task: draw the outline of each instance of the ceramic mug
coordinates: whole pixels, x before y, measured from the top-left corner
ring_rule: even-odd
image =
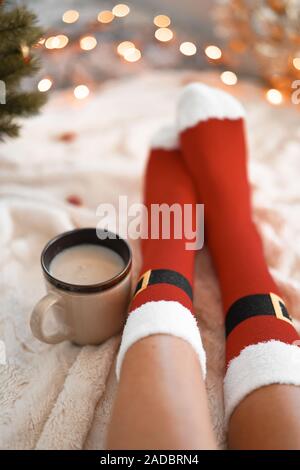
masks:
[[[82,228],[63,233],[48,242],[41,255],[41,265],[48,293],[40,300],[34,308],[31,317],[30,324],[33,335],[41,341],[50,344],[55,344],[68,339],[78,345],[97,345],[121,331],[125,321],[127,308],[130,300],[131,284],[131,273],[132,257],[130,248],[127,242],[119,236],[106,231],[98,238],[96,228]],[[98,284],[86,285],[78,285],[64,282],[57,279],[50,274],[50,265],[53,258],[63,250],[81,244],[95,244],[111,249],[120,255],[124,262],[124,268],[114,277]],[[47,334],[44,329],[44,322],[51,309],[59,326],[59,331],[53,334]]]

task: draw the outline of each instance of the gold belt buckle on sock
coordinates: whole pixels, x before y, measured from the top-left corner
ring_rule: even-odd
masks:
[[[227,312],[225,323],[226,329],[226,337],[242,322],[250,318],[261,316],[269,316],[286,322],[293,326],[292,318],[289,315],[283,300],[277,295],[273,293],[269,293],[267,294],[256,294],[243,297],[234,302]]]
[[[142,280],[141,286],[135,293],[134,297],[140,293],[142,291],[147,288],[150,278],[152,270],[148,270],[141,276],[138,282],[139,284]]]
[[[193,294],[192,287],[188,279],[180,273],[176,271],[167,269],[150,269],[143,274],[139,279],[137,283],[136,289],[134,293],[133,298],[142,291],[146,289],[149,285],[164,284],[168,284],[176,287],[184,291],[191,300],[193,299]]]
[[[278,319],[283,320],[291,324],[293,324],[291,319],[287,316],[283,314],[282,305],[284,306],[284,302],[283,301],[278,295],[271,293],[270,294],[270,298],[274,309],[275,315]]]

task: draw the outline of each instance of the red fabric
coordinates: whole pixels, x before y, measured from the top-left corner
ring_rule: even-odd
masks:
[[[218,275],[221,287],[225,313],[232,303],[243,296],[254,294],[271,292],[279,293],[269,273],[264,259],[261,241],[252,221],[250,201],[250,190],[247,177],[246,160],[246,147],[243,120],[226,120],[210,119],[182,133],[181,138],[183,153],[187,164],[194,178],[200,200],[205,206],[205,227],[209,246]]]
[[[151,204],[160,204],[164,203],[170,206],[175,203],[180,204],[183,212],[183,204],[192,204],[196,210],[196,196],[194,186],[182,160],[179,150],[172,150],[155,149],[151,151],[146,171],[144,185],[144,202],[148,210],[148,239],[142,240],[142,246],[143,264],[141,270],[141,275],[150,269],[168,269],[176,271],[186,277],[193,287],[194,257],[196,252],[186,249],[185,243],[192,241],[184,238],[174,239],[174,219],[171,215],[170,229],[171,239],[162,239],[160,230],[159,239],[151,239],[151,228],[154,222],[151,216]],[[187,294],[177,287],[162,283],[150,286],[135,296],[130,307],[131,311],[146,302],[153,300],[171,300],[178,301],[188,308],[192,308],[191,302]]]
[[[283,321],[271,316],[255,316],[247,319],[234,328],[227,338],[226,347],[226,365],[235,357],[238,356],[241,350],[250,345],[271,340],[276,340],[291,344],[295,341],[299,340],[298,334],[294,328],[290,323]]]
[[[252,219],[250,196],[250,188],[247,175],[247,152],[243,119],[233,120],[226,119],[222,120],[210,119],[184,131],[181,135],[181,146],[185,162],[194,180],[197,191],[199,201],[205,204],[205,228],[208,244],[219,279],[225,314],[233,303],[240,298],[248,295],[273,293],[280,295],[279,291],[270,274],[264,258],[262,243]],[[275,318],[257,317],[241,323],[229,336],[227,343],[227,361],[238,355],[241,349],[248,345],[272,339],[277,339],[290,343],[298,336],[293,327],[281,320]]]
[[[132,300],[131,307],[131,311],[143,304],[152,301],[157,301],[161,300],[170,301],[176,301],[180,302],[183,306],[192,311],[193,307],[193,303],[186,293],[181,289],[173,285],[167,284],[157,284],[151,285],[142,291]]]

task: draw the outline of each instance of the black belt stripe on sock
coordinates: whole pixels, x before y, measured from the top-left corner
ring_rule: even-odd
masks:
[[[156,284],[164,283],[173,285],[183,290],[188,296],[193,301],[193,292],[192,287],[189,281],[181,274],[173,270],[161,269],[154,270],[148,271],[142,276],[138,282],[135,290],[134,295],[148,286]],[[147,279],[145,283],[146,276]]]
[[[241,298],[234,303],[229,309],[227,314],[225,323],[226,337],[231,333],[234,328],[242,322],[249,318],[257,316],[274,316],[282,320],[292,323],[292,322],[285,305],[281,298],[274,294],[255,294],[257,295],[252,295]]]

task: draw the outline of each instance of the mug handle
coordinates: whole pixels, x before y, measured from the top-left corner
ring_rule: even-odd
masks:
[[[49,309],[59,302],[60,297],[53,293],[49,293],[42,298],[37,304],[34,308],[31,315],[30,324],[31,329],[34,336],[41,341],[50,344],[55,344],[59,343],[63,341],[72,339],[72,335],[71,332],[67,333],[56,333],[49,335],[45,334],[43,330],[43,322],[47,313]]]

